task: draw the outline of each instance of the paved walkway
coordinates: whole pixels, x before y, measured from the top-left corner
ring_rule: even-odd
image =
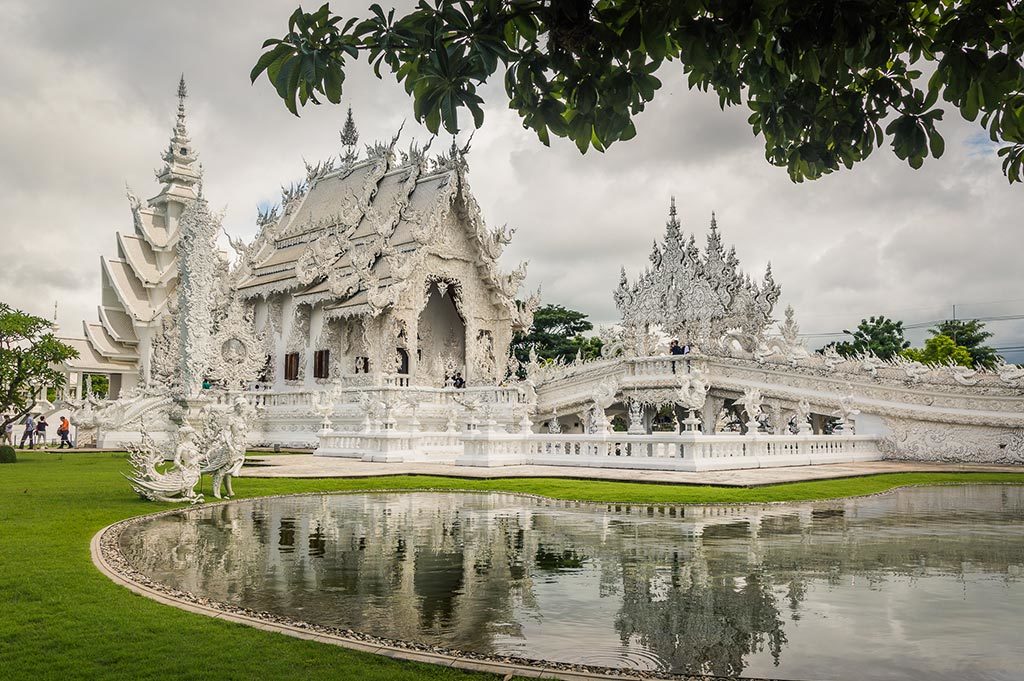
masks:
[[[400,475],[431,475],[470,478],[552,477],[699,485],[752,486],[900,472],[1024,472],[1024,466],[998,465],[969,465],[886,461],[705,472],[690,472],[524,465],[488,468],[426,463],[372,463],[343,458],[317,457],[308,454],[249,457],[242,473],[243,477],[336,478]]]

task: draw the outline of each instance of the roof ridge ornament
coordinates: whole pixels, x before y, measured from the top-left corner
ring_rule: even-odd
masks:
[[[756,282],[740,269],[734,249],[724,250],[713,212],[707,247],[702,253],[691,238],[685,240],[679,229],[679,221],[672,202],[663,242],[655,241],[650,259],[651,265],[633,282],[623,275],[613,296],[623,318],[623,326],[631,330],[628,337],[641,337],[639,331],[651,327],[659,327],[666,333],[692,345],[708,347],[729,329],[741,329],[747,334],[760,335],[771,321],[771,311],[781,292],[769,267],[762,282]]]

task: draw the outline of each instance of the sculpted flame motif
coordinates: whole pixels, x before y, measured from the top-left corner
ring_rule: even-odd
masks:
[[[724,334],[727,329],[736,328],[747,334],[759,337],[770,322],[772,310],[781,293],[781,288],[774,282],[770,264],[761,283],[754,282],[740,270],[734,249],[726,251],[722,243],[714,216],[703,254],[697,247],[694,237],[684,238],[673,198],[662,244],[655,243],[650,258],[652,267],[644,271],[635,283],[630,283],[623,269],[619,286],[614,293],[615,302],[621,313],[624,327],[645,330],[653,326],[660,327],[668,334],[692,345],[706,347]]]

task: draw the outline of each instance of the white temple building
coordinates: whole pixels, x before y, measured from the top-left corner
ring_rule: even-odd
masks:
[[[726,249],[713,216],[704,250],[683,234],[673,201],[663,239],[652,249],[650,266],[631,282],[624,272],[613,294],[622,322],[603,334],[603,356],[595,361],[513,364],[508,348],[515,332],[529,329],[539,296],[520,297],[526,265],[505,272],[498,262],[512,231],[487,227],[469,187],[465,149],[434,155],[414,143],[399,151],[397,138],[368,146],[360,159],[354,125],[345,127],[342,153],[308,168],[306,178],[283,189],[281,205],[259,213],[257,237],[248,245],[229,238],[237,256],[232,264],[215,248],[220,225],[204,198],[200,169],[186,129],[184,81],[180,82],[177,117],[154,197],[144,203],[129,195],[134,230],[116,235],[116,257],[101,259],[102,294],[98,322],[84,324],[84,338],[71,340],[82,356],[65,367],[73,387],[89,372],[110,375],[112,399],[101,401],[72,393],[76,424],[95,433],[98,444],[115,447],[138,438],[140,421],[155,435],[171,439],[200,403],[250,402],[260,414],[247,431],[249,444],[311,448],[319,455],[378,461],[435,461],[477,466],[529,464],[700,470],[860,461],[882,457],[1024,463],[1024,368],[1002,364],[994,370],[925,365],[902,358],[811,353],[801,343],[793,310],[780,325],[772,315],[781,292],[770,267],[759,281],[742,272],[735,249]],[[667,409],[674,415],[673,432],[655,432],[652,416]],[[666,333],[693,346],[688,356],[668,355]]]
[[[110,398],[115,399],[122,393],[151,383],[155,339],[161,332],[161,320],[176,287],[178,278],[177,249],[180,232],[179,220],[189,203],[196,200],[201,175],[187,130],[185,108],[186,88],[183,77],[179,84],[177,119],[167,148],[162,156],[165,165],[155,173],[160,185],[158,193],[144,204],[128,190],[133,225],[131,231],[116,231],[116,256],[101,258],[101,298],[96,322],[83,322],[83,337],[61,339],[79,350],[79,358],[69,362],[69,391],[72,397],[81,388],[83,374],[104,374],[110,378]]]
[[[495,385],[505,379],[512,332],[530,325],[530,310],[515,301],[526,268],[505,274],[497,262],[509,233],[487,229],[468,186],[463,158],[459,151],[432,161],[414,146],[397,160],[393,144],[370,147],[370,159],[317,166],[302,185],[286,191],[282,209],[263,216],[257,241],[245,250],[236,291],[254,306],[256,327],[264,334],[268,364],[262,380],[272,388],[358,383],[364,375],[401,376],[407,384],[442,387],[460,374],[468,385]]]

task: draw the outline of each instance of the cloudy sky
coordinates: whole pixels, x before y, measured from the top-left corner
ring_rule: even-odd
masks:
[[[542,286],[544,300],[580,309],[600,323],[617,319],[611,293],[623,265],[632,276],[645,265],[652,239],[662,234],[670,196],[676,195],[684,228],[703,238],[713,209],[726,240],[735,243],[743,266],[759,275],[770,260],[786,304],[793,304],[804,332],[822,334],[852,327],[864,316],[883,313],[911,324],[949,317],[955,303],[958,317],[1024,315],[1024,187],[1007,185],[994,151],[978,127],[947,111],[945,156],[915,172],[884,150],[853,169],[814,182],[792,184],[785,171],[765,163],[761,141],[751,134],[742,108],[720,112],[715,96],[687,90],[677,63],[661,75],[666,86],[637,121],[638,137],[607,152],[581,155],[571,143],[556,139],[548,149],[520,125],[499,87],[486,89],[486,122],[472,142],[470,181],[489,224],[514,226],[517,235],[505,255],[506,267],[529,260],[529,287]],[[225,228],[236,236],[253,237],[257,204],[277,202],[280,186],[304,175],[303,159],[314,161],[336,154],[344,107],[311,107],[297,119],[287,112],[265,79],[251,87],[247,76],[265,38],[282,34],[296,1],[162,2],[0,0],[0,87],[0,249],[0,300],[39,314],[51,314],[56,299],[64,332],[77,332],[83,318],[93,319],[99,298],[99,257],[115,251],[114,230],[131,230],[125,182],[141,197],[155,194],[154,172],[174,121],[176,80],[183,71],[189,86],[189,129],[206,171],[206,192],[213,205],[227,207]],[[411,120],[411,102],[393,80],[378,81],[359,61],[347,79],[345,102],[353,107],[363,142],[391,135],[405,120],[405,138],[429,135]],[[990,322],[998,347],[1024,346],[1024,322],[1014,320]],[[370,1],[334,2],[335,11],[363,14]],[[1024,352],[1006,352],[1008,360],[1024,361]],[[920,343],[923,330],[909,335]]]

